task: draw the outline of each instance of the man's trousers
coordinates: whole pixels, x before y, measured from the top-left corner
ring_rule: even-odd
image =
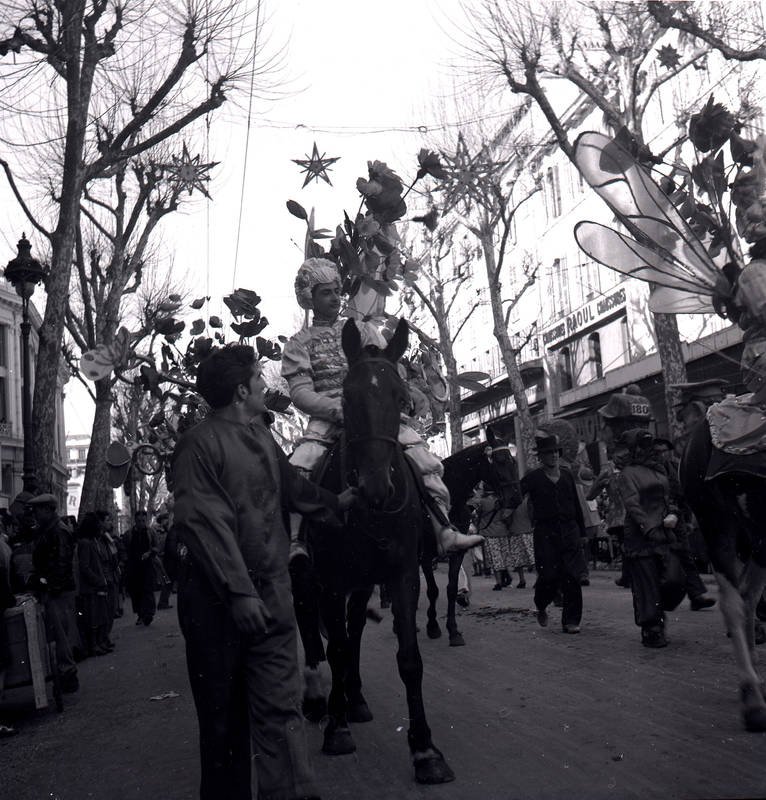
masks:
[[[251,800],[254,781],[251,775],[251,747],[259,800],[287,800],[318,795],[308,757],[303,718],[300,708],[301,688],[298,666],[296,632],[288,572],[278,579],[255,581],[256,588],[272,618],[266,635],[246,639],[236,630],[227,606],[217,598],[198,569],[186,560],[179,573],[178,602],[179,619],[186,642],[187,665],[199,723],[201,767],[200,800]]]

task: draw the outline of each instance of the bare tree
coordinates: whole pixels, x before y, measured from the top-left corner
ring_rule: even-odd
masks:
[[[456,228],[454,221],[437,225],[437,210],[433,207],[423,218],[427,223],[420,243],[413,243],[414,257],[420,266],[416,279],[409,281],[402,289],[402,301],[410,310],[408,322],[418,335],[423,346],[438,356],[444,365],[448,390],[447,403],[450,452],[454,453],[462,448],[461,405],[460,391],[465,382],[459,373],[454,350],[455,343],[481,302],[478,298],[473,300],[455,327],[453,323],[455,309],[460,307],[462,298],[472,285],[470,264],[474,261],[476,249],[455,240]],[[428,321],[428,329],[436,329],[436,337],[431,336],[413,318],[417,310],[425,310]]]
[[[144,0],[28,0],[7,5],[0,27],[0,76],[8,90],[4,94],[7,136],[3,137],[5,153],[18,148],[18,158],[0,157],[0,165],[25,216],[50,247],[47,306],[40,332],[32,415],[35,422],[33,442],[39,484],[49,485],[54,447],[55,388],[68,304],[71,269],[75,259],[84,196],[97,180],[121,170],[126,163],[193,126],[221,106],[239,79],[261,77],[261,89],[276,66],[274,59],[262,59],[259,40],[260,4],[255,5],[254,20],[242,3],[219,0],[188,0],[182,4]],[[43,185],[46,196],[35,195],[33,178]],[[41,97],[50,98],[47,105],[40,107]]]
[[[481,14],[475,16],[468,47],[474,62],[483,73],[503,80],[513,93],[530,96],[544,115],[562,152],[573,162],[574,151],[561,103],[555,100],[553,88],[564,81],[579,92],[584,100],[601,111],[604,121],[614,134],[621,132],[629,138],[631,147],[642,158],[651,158],[643,134],[644,120],[651,101],[663,85],[706,57],[711,48],[703,42],[689,38],[659,55],[664,66],[662,70],[654,68],[666,28],[652,15],[644,4],[623,1],[570,3],[483,0]],[[673,409],[677,392],[670,387],[685,380],[686,369],[675,317],[668,315],[653,315],[663,373],[667,409]],[[669,412],[668,419],[673,433],[677,424],[673,414]]]
[[[534,424],[531,417],[520,367],[519,358],[526,341],[513,342],[508,330],[511,317],[528,288],[536,281],[538,265],[531,261],[522,261],[520,274],[508,277],[506,259],[515,214],[540,188],[539,179],[523,180],[520,169],[523,163],[513,149],[515,143],[502,142],[510,159],[498,159],[498,146],[486,142],[471,155],[462,133],[458,137],[457,149],[454,155],[444,155],[450,177],[442,186],[445,213],[451,213],[479,242],[486,270],[488,291],[493,321],[493,333],[498,343],[516,405],[520,427],[521,441],[517,443],[525,465],[534,464]]]

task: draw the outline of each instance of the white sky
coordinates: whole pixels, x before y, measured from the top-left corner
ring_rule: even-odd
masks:
[[[459,51],[454,39],[454,23],[463,16],[460,0],[321,0],[272,0],[266,10],[266,32],[273,44],[288,41],[286,64],[288,97],[267,103],[254,102],[243,200],[240,204],[245,159],[247,97],[239,97],[237,107],[227,103],[211,121],[210,160],[222,162],[212,172],[210,204],[198,195],[161,230],[162,248],[195,297],[211,294],[210,313],[221,313],[221,297],[237,287],[255,289],[263,299],[261,307],[271,322],[264,335],[294,334],[299,320],[292,288],[295,273],[302,260],[305,225],[286,211],[285,202],[292,198],[309,210],[316,207],[316,226],[334,229],[341,221],[344,208],[353,218],[359,206],[356,178],[367,174],[366,160],[384,160],[406,180],[414,177],[420,146],[454,140],[457,130],[438,126],[456,121],[454,75],[449,65]],[[92,403],[75,379],[67,387],[66,426],[68,433],[90,432]],[[332,187],[320,180],[301,189],[304,176],[292,160],[310,154],[315,140],[320,153],[341,157],[329,171]],[[427,125],[428,133],[391,130]],[[236,271],[235,258],[240,207],[242,215]],[[461,103],[462,115],[476,101],[464,98]]]

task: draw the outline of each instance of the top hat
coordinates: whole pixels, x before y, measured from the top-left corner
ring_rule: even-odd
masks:
[[[536,435],[535,441],[538,455],[555,452],[561,453],[561,447],[558,436],[554,434],[555,435]]]

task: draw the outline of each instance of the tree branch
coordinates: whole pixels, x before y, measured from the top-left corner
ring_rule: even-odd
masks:
[[[19,191],[12,173],[8,164],[5,160],[0,159],[0,164],[4,170],[9,184],[12,191],[23,212],[34,228],[44,235],[50,240],[52,236],[36,219],[26,204]]]
[[[467,323],[472,315],[478,307],[482,305],[482,301],[475,301],[474,304],[458,327],[451,339],[451,344],[455,345],[454,344],[463,328]]]

